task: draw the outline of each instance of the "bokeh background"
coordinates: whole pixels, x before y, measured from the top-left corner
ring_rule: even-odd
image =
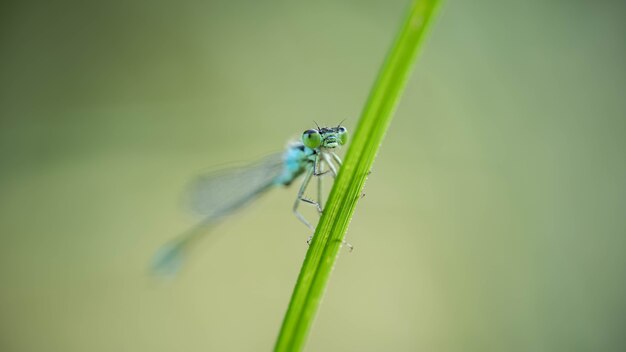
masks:
[[[405,0],[314,1],[127,1],[88,2],[64,1],[2,1],[0,11],[0,351],[264,351],[272,348],[305,252],[308,232],[290,213],[296,188],[277,189],[219,225],[198,247],[179,278],[166,284],[147,275],[151,256],[162,245],[198,222],[181,208],[181,190],[196,174],[216,165],[250,162],[265,154],[281,150],[287,140],[318,123],[333,125],[346,118],[345,126],[353,130],[374,79],[409,1]],[[626,351],[626,60],[626,5],[620,1],[448,1],[445,5],[418,62],[366,186],[366,197],[359,203],[347,236],[356,249],[340,256],[306,350],[315,351]]]

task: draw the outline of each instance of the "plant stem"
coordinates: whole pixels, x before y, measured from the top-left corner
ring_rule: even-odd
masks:
[[[275,351],[299,351],[303,348],[323,294],[357,202],[361,197],[363,187],[368,174],[411,70],[412,64],[430,26],[440,2],[439,0],[416,0],[412,5],[373,87],[360,119],[344,161],[332,189],[327,203],[304,261],[275,347]]]

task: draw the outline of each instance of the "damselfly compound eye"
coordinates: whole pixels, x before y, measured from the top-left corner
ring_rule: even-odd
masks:
[[[302,137],[302,141],[305,146],[312,149],[318,148],[321,144],[322,140],[322,138],[319,132],[315,130],[308,130],[303,133]]]
[[[348,133],[346,128],[342,126],[339,126],[337,129],[337,134],[338,140],[340,145],[343,145],[347,143],[348,139]]]

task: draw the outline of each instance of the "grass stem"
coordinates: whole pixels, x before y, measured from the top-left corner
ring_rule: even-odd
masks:
[[[317,311],[357,202],[361,197],[363,187],[407,80],[418,50],[421,46],[439,5],[440,0],[416,0],[411,6],[373,87],[349,146],[344,162],[335,181],[328,200],[303,264],[275,346],[275,351],[298,351],[302,350]]]

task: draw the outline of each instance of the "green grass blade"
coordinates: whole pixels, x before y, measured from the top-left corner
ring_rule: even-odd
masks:
[[[275,351],[299,351],[303,348],[338,253],[357,202],[360,198],[365,181],[404,87],[417,52],[423,41],[440,2],[436,0],[418,0],[413,3],[373,87],[352,139],[343,164],[336,179],[302,267],[275,346]]]

